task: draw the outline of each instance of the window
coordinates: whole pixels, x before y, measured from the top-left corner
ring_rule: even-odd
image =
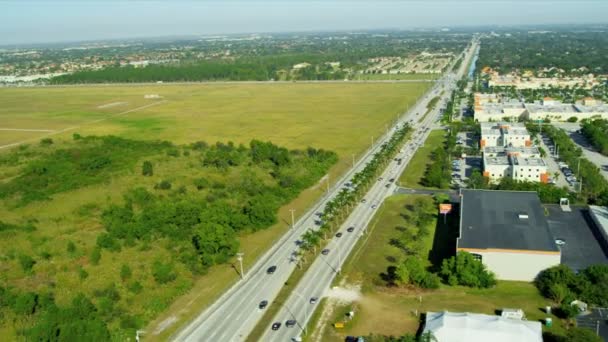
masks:
[[[471,253],[472,256],[475,260],[482,261],[482,255],[474,253]]]

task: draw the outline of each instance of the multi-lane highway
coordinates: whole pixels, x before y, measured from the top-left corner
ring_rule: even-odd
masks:
[[[298,340],[318,304],[318,299],[323,297],[324,293],[328,289],[344,261],[360,237],[365,233],[367,225],[372,218],[377,207],[383,200],[394,192],[395,184],[386,180],[397,178],[404,170],[417,149],[427,138],[432,128],[433,123],[438,120],[440,114],[439,107],[427,114],[423,120],[418,122],[414,121],[414,132],[407,147],[401,150],[397,158],[402,159],[402,162],[392,161],[385,170],[377,182],[368,192],[365,203],[360,203],[340,228],[341,237],[334,237],[326,247],[331,251],[326,255],[322,255],[317,258],[280,310],[271,322],[267,322],[267,328],[261,340],[266,341],[291,341]],[[446,84],[447,88],[444,92],[444,99],[448,99],[455,87],[454,80],[451,84]],[[467,64],[463,63],[455,79],[460,79],[466,70]],[[295,321],[295,325],[290,327],[285,326],[288,320]],[[275,330],[271,326],[281,323],[279,328]],[[355,227],[354,232],[348,232],[348,227]]]
[[[246,270],[244,279],[231,288],[214,303],[174,337],[177,341],[244,341],[263,315],[265,308],[260,308],[260,302],[265,301],[272,302],[297,265],[294,253],[298,250],[297,242],[308,229],[315,227],[316,213],[322,212],[325,204],[339,192],[344,184],[357,172],[363,169],[392,133],[391,129],[369,149],[365,154],[316,205],[298,220],[292,229],[261,257],[250,270]],[[298,290],[291,295],[287,303],[293,303],[295,298],[299,298],[300,303],[296,306],[285,305],[277,317],[289,317],[284,311],[292,310],[294,314],[301,314],[297,320],[301,325],[307,320],[304,302],[309,305],[310,293],[322,294],[321,289],[326,288],[364,228],[373,215],[373,206],[379,205],[386,195],[393,190],[391,185],[386,188],[386,182],[382,181],[371,189],[366,198],[366,204],[360,204],[347,220],[347,224],[355,225],[355,231],[349,233],[345,229],[341,238],[336,237],[328,244],[329,254],[319,256],[304,277],[308,281],[299,283],[298,289],[304,284],[318,282],[320,287],[306,291],[307,295],[300,295]],[[420,142],[428,132],[421,127],[428,127],[436,117],[438,109],[428,114],[422,122],[416,123],[426,111],[426,105],[431,98],[439,94],[440,89],[444,89],[444,96],[452,90],[456,79],[451,75],[446,75],[398,121],[396,125],[411,121],[415,123],[418,128],[412,140]],[[405,159],[410,157],[418,146],[412,146],[403,152],[404,163],[396,168],[392,163],[384,173],[384,180],[396,177],[407,163]],[[267,335],[270,339],[288,340],[298,334],[300,329],[296,327],[288,328],[282,327],[283,331],[291,330],[292,334],[278,335]],[[273,266],[277,268],[271,273],[267,271]]]

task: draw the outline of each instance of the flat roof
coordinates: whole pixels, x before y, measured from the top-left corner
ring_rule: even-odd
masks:
[[[536,192],[481,190],[461,189],[461,209],[460,236],[457,241],[457,248],[486,249],[495,249],[525,251],[559,252],[549,228],[540,200]]]
[[[533,157],[526,158],[517,156],[513,156],[511,157],[512,159],[513,165],[528,166],[546,166],[546,164],[543,159],[539,158],[531,158]]]
[[[484,157],[484,164],[487,165],[510,165],[510,163],[508,157],[506,156],[498,155],[500,156],[490,157]]]
[[[483,153],[505,153],[503,154],[512,153],[516,153],[533,155],[540,154],[540,152],[538,148],[534,146],[526,147],[516,147],[510,146],[506,147],[502,146],[488,146],[483,148]]]
[[[545,105],[534,103],[532,104],[525,104],[526,108],[530,113],[539,112],[564,113],[578,113],[577,109],[571,104],[561,104]]]

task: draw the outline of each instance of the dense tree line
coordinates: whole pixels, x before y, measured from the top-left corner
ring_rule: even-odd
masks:
[[[105,136],[99,137],[92,136],[75,140],[75,147],[60,148],[29,162],[18,176],[5,183],[0,184],[0,199],[14,197],[19,206],[35,201],[48,199],[51,195],[103,182],[113,173],[133,167],[137,159],[142,156],[157,153],[172,145],[167,142],[156,142],[138,141],[112,136]]]
[[[536,71],[553,67],[563,69],[566,74],[584,74],[588,73],[603,74],[608,73],[608,61],[604,57],[608,52],[608,38],[604,33],[587,31],[583,32],[573,32],[557,31],[544,33],[526,32],[513,32],[510,36],[492,37],[482,40],[482,45],[477,63],[477,70],[481,70],[485,66],[489,66],[503,73],[507,73],[516,70],[523,70],[528,69]],[[582,70],[574,70],[582,67],[587,68]]]
[[[570,198],[574,196],[565,188],[560,188],[552,184],[542,183],[538,182],[522,181],[515,180],[509,177],[502,178],[499,183],[494,184],[490,184],[487,177],[483,177],[481,173],[476,169],[467,180],[467,185],[469,188],[480,189],[500,190],[523,191],[534,191],[538,193],[540,201],[543,203],[548,203],[552,204],[559,203],[560,198]]]
[[[560,159],[567,163],[572,169],[578,172],[580,160],[580,173],[576,175],[582,182],[582,192],[578,194],[581,199],[591,204],[605,205],[608,204],[608,182],[602,175],[598,167],[590,161],[582,156],[582,150],[571,139],[566,132],[551,125],[542,125],[542,134],[550,138],[553,142],[559,146]],[[528,124],[527,127],[532,135],[538,135],[540,128],[535,124]]]
[[[435,203],[429,198],[422,198],[418,197],[414,202],[410,210],[402,214],[407,223],[405,229],[395,238],[390,241],[390,244],[398,248],[403,254],[396,266],[389,266],[384,277],[388,284],[394,286],[414,285],[423,288],[427,288],[431,289],[438,288],[440,283],[439,277],[428,270],[428,249],[426,245],[426,241],[430,234],[429,226],[434,220],[436,216],[436,210]]]
[[[602,119],[598,119],[594,120],[584,120],[581,125],[582,129],[581,130],[584,135],[592,144],[598,151],[604,155],[608,155],[608,120]]]
[[[562,264],[545,270],[540,273],[535,280],[535,284],[543,296],[552,300],[558,305],[558,310],[557,314],[566,318],[570,318],[578,314],[578,309],[569,304],[576,299],[581,300],[591,305],[602,307],[608,306],[608,265],[593,265],[575,274],[571,268]]]

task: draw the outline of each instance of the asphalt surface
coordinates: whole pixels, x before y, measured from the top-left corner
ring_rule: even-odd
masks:
[[[366,226],[373,217],[376,209],[383,201],[387,197],[395,192],[397,186],[393,183],[386,183],[387,179],[396,178],[402,173],[419,146],[421,146],[428,136],[434,123],[441,118],[438,106],[420,122],[414,120],[415,131],[407,146],[402,149],[397,158],[402,158],[402,164],[392,161],[382,174],[383,181],[379,181],[373,186],[365,197],[367,203],[360,203],[346,220],[339,230],[344,234],[340,238],[334,237],[327,246],[330,251],[328,255],[321,255],[317,257],[299,283],[271,322],[266,322],[267,328],[260,341],[293,341],[301,337],[308,322],[318,303],[311,303],[311,298],[316,297],[320,299],[329,288],[333,280],[339,271],[343,262],[355,245],[359,237],[365,234]],[[447,99],[456,87],[456,80],[461,78],[467,66],[464,62],[455,78],[451,73],[437,82],[435,88],[444,86],[443,98]],[[422,102],[417,104],[405,120],[411,117],[416,118],[415,112],[423,113],[427,102],[434,96],[438,95],[439,91],[433,89],[424,97]],[[292,327],[285,327],[286,320],[296,320],[296,325]],[[276,322],[282,324],[278,330],[272,330],[271,325]],[[349,234],[345,229],[355,226],[355,231]]]
[[[382,138],[377,140],[374,145],[330,190],[328,195],[319,200],[317,204],[298,220],[293,228],[289,231],[261,257],[255,263],[249,270],[245,270],[245,276],[243,280],[235,284],[214,303],[175,335],[172,339],[179,341],[244,341],[263,315],[265,309],[259,309],[259,305],[262,300],[266,300],[270,303],[275,299],[284,284],[295,269],[297,261],[294,255],[298,248],[297,243],[302,235],[310,228],[318,228],[315,222],[318,218],[315,213],[322,212],[325,204],[341,190],[343,185],[357,172],[363,169],[366,165],[380,149],[381,145],[388,140],[393,132],[391,128]],[[426,111],[426,105],[431,98],[439,93],[440,81],[408,111],[396,125],[418,120],[420,116]],[[276,266],[276,271],[272,274],[267,274],[267,269],[272,266]],[[381,198],[371,195],[369,205],[372,201]]]

